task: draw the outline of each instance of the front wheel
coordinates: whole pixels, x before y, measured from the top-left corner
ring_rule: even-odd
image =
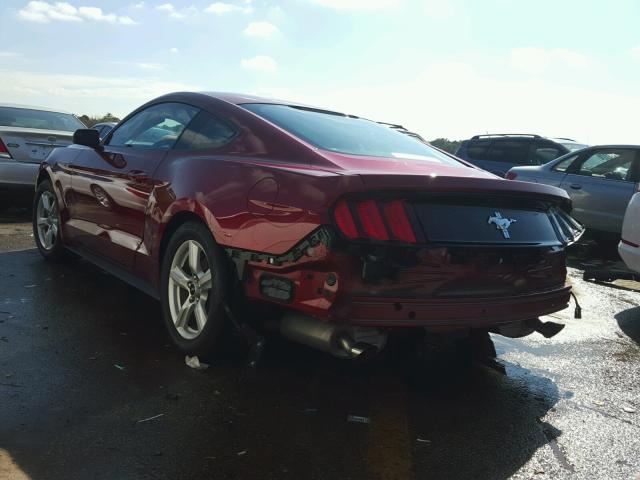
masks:
[[[57,198],[52,184],[49,180],[45,180],[38,185],[34,200],[32,219],[34,238],[39,251],[46,260],[58,260],[66,257],[61,235],[61,230],[60,211]]]
[[[161,295],[164,319],[169,334],[175,345],[182,351],[190,355],[207,356],[214,352],[227,319],[224,307],[225,287],[229,277],[224,253],[215,242],[209,230],[202,224],[190,222],[181,226],[171,237],[163,260],[161,272]]]

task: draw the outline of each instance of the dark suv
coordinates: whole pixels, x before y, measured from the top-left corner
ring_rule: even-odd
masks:
[[[492,135],[477,135],[468,140],[463,141],[456,153],[458,157],[468,161],[481,168],[497,175],[503,177],[509,169],[515,166],[541,165],[572,151],[588,146],[566,138],[547,138],[536,135],[522,134],[494,134]]]

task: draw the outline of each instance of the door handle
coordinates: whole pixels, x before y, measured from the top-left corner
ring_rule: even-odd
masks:
[[[577,190],[580,190],[582,187],[582,185],[578,184],[573,183],[575,184],[570,184],[570,188]]]

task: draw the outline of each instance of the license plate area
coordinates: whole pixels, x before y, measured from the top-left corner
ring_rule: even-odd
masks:
[[[433,203],[414,204],[414,210],[427,240],[431,242],[449,244],[510,245],[551,246],[561,244],[547,212],[542,211],[483,206],[464,205]]]

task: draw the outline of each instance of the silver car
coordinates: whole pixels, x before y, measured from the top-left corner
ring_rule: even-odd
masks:
[[[620,234],[626,208],[640,180],[640,146],[613,145],[609,146],[595,146],[572,152],[541,166],[514,167],[507,172],[506,179],[517,180],[541,183],[562,188],[568,193],[572,200],[574,209],[572,215],[590,230]]]
[[[33,191],[39,165],[54,148],[67,146],[72,143],[72,137],[75,130],[86,127],[81,121],[72,114],[44,108],[7,104],[0,104],[0,193]]]

